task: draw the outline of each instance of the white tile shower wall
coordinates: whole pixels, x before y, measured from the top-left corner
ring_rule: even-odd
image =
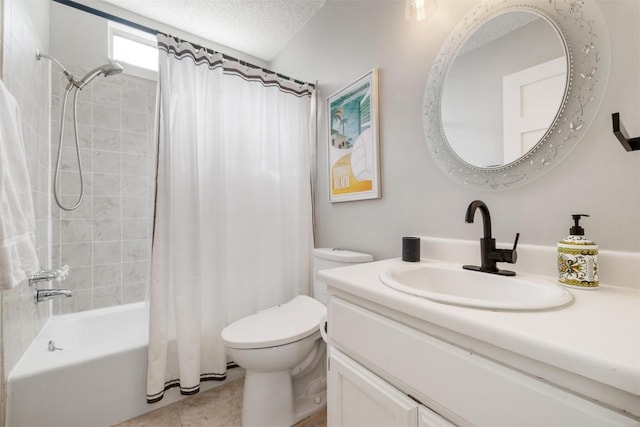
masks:
[[[156,82],[122,74],[106,78],[99,76],[78,94],[78,131],[85,185],[84,199],[78,209],[70,212],[59,208],[52,202],[54,221],[53,228],[54,258],[62,265],[70,265],[70,276],[64,283],[65,287],[72,289],[74,297],[54,302],[54,314],[75,312],[140,301],[144,299],[150,259],[151,205],[153,193],[155,162],[153,140]],[[64,140],[61,162],[60,191],[63,204],[67,206],[75,204],[79,194],[79,176],[74,144],[72,113],[73,100],[70,94],[64,124]],[[52,171],[55,167],[60,126],[61,105],[66,91],[67,79],[58,71],[53,74],[52,95]],[[73,73],[82,77],[89,69],[71,67]]]
[[[35,54],[36,48],[47,51],[49,44],[49,0],[35,0],[27,2],[20,0],[4,0],[3,18],[4,29],[3,46],[3,82],[16,99],[20,107],[28,168],[31,181],[36,223],[36,247],[41,267],[48,267],[50,263],[50,248],[49,233],[50,227],[49,192],[49,141],[50,85],[49,64],[36,61]],[[2,292],[3,362],[3,396],[7,376],[50,315],[49,305],[45,304],[34,305],[32,291],[26,282],[16,288]]]

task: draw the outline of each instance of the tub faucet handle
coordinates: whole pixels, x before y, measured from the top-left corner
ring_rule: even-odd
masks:
[[[69,275],[69,266],[65,265],[60,267],[53,269],[46,270],[42,269],[37,272],[33,275],[28,278],[29,286],[32,286],[36,283],[44,281],[53,281],[51,280],[61,281],[65,280]]]
[[[57,350],[61,351],[64,349],[60,348],[56,347],[56,346],[53,340],[50,340],[48,343],[48,351],[52,352]]]
[[[67,264],[55,269],[55,280],[58,281],[63,281],[67,279],[69,275],[69,267]]]

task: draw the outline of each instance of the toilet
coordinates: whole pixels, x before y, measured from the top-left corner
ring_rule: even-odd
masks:
[[[315,248],[313,252],[313,298],[301,294],[285,304],[264,310],[228,325],[221,333],[230,359],[246,370],[243,401],[242,418],[242,427],[281,427],[290,426],[326,406],[326,345],[321,336],[320,328],[324,326],[327,311],[326,306],[328,298],[326,284],[319,282],[315,274],[320,270],[373,261],[372,255],[344,250],[328,248]]]

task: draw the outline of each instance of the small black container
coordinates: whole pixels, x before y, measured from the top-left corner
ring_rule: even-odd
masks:
[[[402,237],[402,260],[409,262],[420,262],[420,237]]]

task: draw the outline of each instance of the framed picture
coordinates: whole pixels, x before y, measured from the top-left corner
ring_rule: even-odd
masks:
[[[329,199],[330,203],[380,198],[379,167],[378,116],[378,70],[374,69],[344,88],[329,96],[327,102],[329,128],[328,133],[328,165]]]

